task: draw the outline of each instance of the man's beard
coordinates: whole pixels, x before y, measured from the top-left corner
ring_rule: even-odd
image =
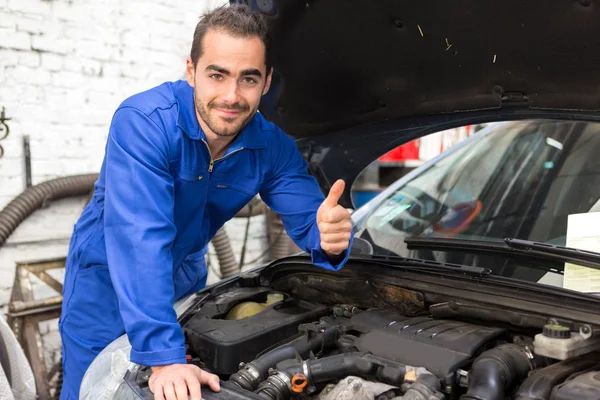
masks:
[[[212,132],[219,136],[226,137],[236,136],[248,123],[253,117],[256,112],[256,109],[250,111],[250,107],[246,104],[234,103],[236,104],[229,105],[210,102],[206,106],[200,99],[196,98],[195,101],[195,107],[200,117]],[[218,122],[210,116],[209,111],[212,108],[218,108],[222,109],[240,111],[240,116],[242,116],[244,112],[248,113],[242,121],[235,125],[229,125],[220,127]],[[239,116],[235,118],[227,118],[219,117],[225,122],[230,124],[236,120]]]

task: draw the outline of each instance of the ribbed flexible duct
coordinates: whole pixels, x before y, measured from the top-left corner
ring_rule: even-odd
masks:
[[[271,247],[271,260],[276,260],[301,251],[295,244],[287,234],[280,216],[272,210],[268,210],[268,217],[269,239],[272,244]]]
[[[27,217],[50,201],[76,196],[82,196],[89,193],[98,177],[98,174],[86,174],[57,178],[28,188],[8,204],[0,213],[0,247],[2,247],[8,238],[14,231]]]
[[[221,272],[221,278],[226,278],[234,275],[240,272],[238,263],[236,262],[232,247],[228,236],[224,227],[218,230],[211,242],[215,248]]]
[[[2,247],[9,237],[24,220],[37,210],[46,205],[49,201],[72,197],[88,195],[93,189],[94,184],[98,178],[99,174],[83,174],[53,179],[28,188],[9,203],[0,213],[0,247]],[[224,228],[218,231],[213,240],[223,278],[239,273],[239,266],[236,262],[231,244]],[[264,203],[260,202],[252,211],[252,215],[258,215],[265,210]],[[244,210],[246,216],[249,210]]]

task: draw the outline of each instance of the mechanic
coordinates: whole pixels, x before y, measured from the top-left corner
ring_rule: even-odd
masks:
[[[169,82],[126,99],[117,109],[111,122],[104,159],[93,197],[74,227],[67,260],[62,313],[59,324],[63,345],[64,382],[60,399],[77,399],[84,373],[97,354],[115,339],[126,333],[131,345],[131,362],[152,367],[150,387],[157,399],[200,399],[201,384],[219,391],[219,378],[187,362],[183,334],[174,309],[174,302],[205,287],[207,272],[205,257],[207,245],[219,228],[257,194],[281,217],[287,232],[299,247],[310,253],[314,264],[327,270],[339,270],[345,264],[353,238],[350,213],[337,203],[344,190],[344,181],[338,180],[325,198],[292,139],[257,112],[261,97],[269,90],[272,76],[266,20],[243,5],[221,7],[203,15],[195,30],[190,56],[186,61],[186,81]]]

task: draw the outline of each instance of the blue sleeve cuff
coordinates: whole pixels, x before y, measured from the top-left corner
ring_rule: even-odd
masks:
[[[140,352],[136,351],[132,348],[130,355],[131,361],[137,364],[145,366],[158,366],[174,364],[187,364],[185,347],[177,347],[158,351],[150,351]]]
[[[334,271],[339,271],[345,265],[349,258],[352,245],[354,237],[354,231],[351,231],[351,236],[348,248],[342,254],[345,256],[341,260],[335,263],[332,262],[324,250],[321,249],[320,242],[320,235],[318,231],[318,228],[315,223],[316,230],[316,234],[311,230],[311,239],[313,239],[308,242],[312,244],[310,254],[311,254],[312,262],[314,265],[327,270]]]

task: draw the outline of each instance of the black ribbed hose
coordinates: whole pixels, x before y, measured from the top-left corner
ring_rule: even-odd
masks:
[[[300,376],[307,379],[309,385],[340,379],[350,375],[366,378],[375,378],[377,381],[397,386],[402,385],[406,371],[405,365],[380,357],[365,353],[345,353],[322,358],[303,361],[285,360],[277,365],[277,372],[261,383],[256,391],[259,397],[270,400],[289,399],[292,394],[287,383],[292,381],[295,375]]]
[[[93,189],[94,183],[98,178],[98,174],[87,174],[56,178],[28,188],[9,203],[0,213],[0,247],[2,247],[9,237],[24,220],[34,212],[42,207],[50,201],[89,194]]]
[[[231,376],[229,379],[244,389],[251,391],[257,388],[259,384],[266,378],[269,369],[275,367],[279,362],[292,359],[299,362],[308,357],[312,351],[314,353],[333,347],[339,336],[338,326],[334,325],[326,328],[321,332],[307,334],[283,346],[274,349],[242,367],[239,371]]]
[[[525,378],[530,370],[536,369],[536,361],[531,352],[522,346],[514,344],[503,344],[481,354],[475,361],[469,371],[468,382],[468,390],[466,394],[461,397],[461,400],[505,400],[505,391],[512,387],[515,383]]]
[[[311,384],[330,381],[342,378],[351,375],[367,378],[373,377],[382,382],[398,386],[403,383],[406,370],[405,365],[371,354],[354,352],[356,353],[344,353],[318,359],[309,360],[299,363],[291,363],[287,360],[277,365],[277,370],[291,377],[298,373],[303,373],[305,368],[303,364],[306,364],[306,369],[308,372],[307,378]]]

